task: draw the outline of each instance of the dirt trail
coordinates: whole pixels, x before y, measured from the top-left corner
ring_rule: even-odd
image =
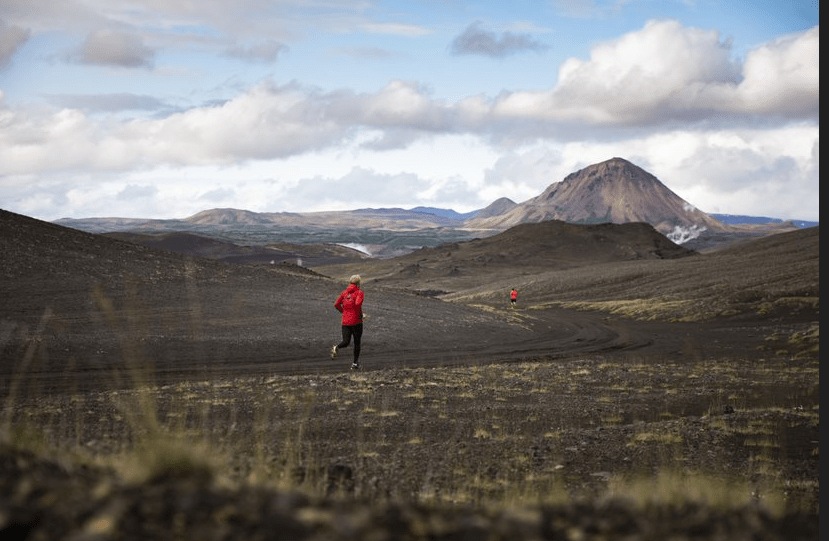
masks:
[[[468,365],[531,360],[578,360],[600,357],[617,360],[643,361],[725,359],[742,359],[756,355],[767,347],[767,337],[784,329],[774,321],[724,320],[696,323],[647,322],[615,317],[600,313],[550,308],[545,310],[517,309],[495,314],[503,319],[502,324],[452,326],[449,333],[436,331],[444,314],[437,310],[436,321],[407,327],[408,333],[398,329],[406,323],[366,323],[361,360],[364,370]],[[348,349],[334,362],[328,356],[329,341],[335,338],[336,325],[329,325],[332,331],[311,342],[294,343],[294,335],[277,333],[267,324],[253,320],[246,331],[258,339],[231,341],[220,333],[203,335],[198,339],[173,335],[140,341],[139,362],[132,364],[133,372],[115,368],[107,359],[119,352],[118,336],[97,334],[75,336],[71,344],[65,336],[59,343],[39,344],[45,348],[40,354],[49,359],[32,362],[27,371],[26,386],[41,393],[67,392],[135,386],[135,375],[163,385],[188,380],[284,374],[334,373],[348,370],[352,353]],[[73,359],[88,354],[94,361],[81,365]],[[14,374],[9,374],[4,389],[14,382]],[[305,325],[314,326],[311,315]],[[797,324],[789,322],[786,330]]]

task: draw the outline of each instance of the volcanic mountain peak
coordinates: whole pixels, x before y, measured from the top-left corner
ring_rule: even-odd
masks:
[[[622,158],[615,157],[609,160],[595,164],[570,174],[561,183],[552,185],[551,188],[572,185],[572,189],[591,191],[598,189],[606,194],[615,195],[613,194],[624,195],[621,191],[633,188],[640,191],[651,189],[656,185],[661,185],[660,181],[653,175],[641,168]],[[662,186],[665,190],[670,191],[666,187]],[[556,191],[549,188],[547,191]]]
[[[553,219],[580,224],[646,222],[676,242],[705,230],[722,231],[727,227],[686,202],[665,186],[653,175],[624,159],[616,157],[609,160],[589,166],[569,175],[560,182],[552,184],[541,194],[518,205],[505,213],[491,217],[472,220],[469,225],[481,228],[506,228],[522,223],[539,222]]]

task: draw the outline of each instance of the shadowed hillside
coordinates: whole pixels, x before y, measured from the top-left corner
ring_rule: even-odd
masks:
[[[319,272],[348,272],[363,268],[372,281],[414,290],[431,290],[454,291],[489,283],[518,278],[523,275],[625,261],[683,258],[696,254],[675,244],[646,223],[579,225],[556,221],[549,221],[541,223],[523,224],[487,238],[446,244],[433,248],[425,248],[403,256],[385,260],[369,260],[343,266],[319,267]]]
[[[232,264],[159,250],[0,211],[0,484],[0,537],[31,539],[263,539],[283,534],[289,539],[491,539],[501,541],[560,539],[655,541],[668,539],[784,541],[792,538],[817,541],[819,489],[819,228],[759,238],[712,254],[693,254],[643,224],[584,226],[557,223],[527,224],[497,236],[409,254],[403,260],[420,266],[420,280],[396,271],[376,280],[373,265],[400,263],[367,259],[354,268],[364,276],[366,320],[360,371],[349,371],[351,349],[332,360],[327,353],[340,336],[340,319],[332,304],[352,268]],[[405,291],[407,281],[420,287],[447,286],[438,300]],[[505,296],[513,285],[521,290],[518,307],[509,309]],[[431,278],[448,259],[462,272]]]
[[[0,369],[7,377],[25,364],[44,374],[57,370],[86,375],[80,385],[97,385],[96,372],[110,378],[112,369],[129,369],[131,363],[148,364],[158,377],[179,378],[187,375],[246,370],[335,370],[327,354],[332,342],[340,338],[340,319],[332,303],[347,281],[348,275],[324,276],[297,265],[242,265],[183,255],[56,225],[0,210],[0,278],[3,365]],[[501,319],[470,307],[441,303],[402,291],[371,290],[366,309],[371,318],[373,350],[389,360],[396,360],[401,352],[420,360],[424,355],[433,362],[456,361],[490,346],[471,336],[468,343],[456,339],[472,323],[508,348],[510,342],[528,337],[527,331],[505,329]],[[434,333],[434,319],[444,320],[440,332]],[[5,376],[0,389],[10,383]]]
[[[595,259],[592,263],[573,268],[552,268],[548,270],[527,272],[523,267],[515,267],[513,276],[453,290],[442,298],[455,302],[501,304],[505,290],[515,286],[521,290],[525,305],[538,307],[555,306],[604,311],[628,317],[687,321],[734,317],[751,317],[758,314],[783,320],[817,321],[819,314],[819,226],[762,237],[711,253],[665,258],[619,260],[612,262]],[[531,257],[527,266],[533,268]]]
[[[168,251],[190,256],[219,260],[230,263],[257,264],[275,264],[284,262],[304,267],[348,261],[358,261],[364,259],[365,255],[357,250],[335,244],[310,244],[272,243],[265,245],[240,245],[206,236],[183,232],[169,232],[150,234],[123,232],[104,233],[105,236],[156,249]]]
[[[552,221],[538,224],[525,224],[489,238],[422,250],[391,260],[368,260],[355,264],[325,266],[314,269],[324,274],[361,272],[370,282],[418,291],[453,302],[502,306],[510,289],[517,286],[524,306],[539,308],[557,306],[604,311],[644,319],[699,320],[759,313],[795,313],[799,319],[817,318],[819,310],[819,227],[790,231],[742,242],[711,253],[699,254],[674,244],[647,224],[624,224],[578,225]]]

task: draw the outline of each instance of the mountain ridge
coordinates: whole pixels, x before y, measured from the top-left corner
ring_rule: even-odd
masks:
[[[501,197],[484,208],[466,213],[432,207],[396,208],[366,208],[342,211],[295,212],[259,212],[230,208],[207,209],[183,219],[163,220],[116,218],[59,219],[55,223],[94,233],[128,232],[188,231],[245,244],[269,244],[277,242],[355,244],[370,245],[376,257],[392,257],[424,247],[496,234],[518,224],[554,220],[577,224],[646,222],[673,241],[700,250],[715,249],[736,240],[777,233],[799,227],[794,221],[773,221],[749,220],[742,224],[705,213],[675,194],[653,175],[623,158],[615,157],[572,173],[560,181],[552,183],[540,194],[521,203]]]
[[[689,204],[669,189],[653,175],[623,158],[614,157],[609,160],[586,167],[567,176],[560,182],[552,184],[539,195],[519,204],[505,213],[487,218],[471,219],[468,225],[483,228],[504,228],[523,223],[555,219],[573,223],[616,223],[645,222],[675,241],[695,236],[704,231],[724,232],[730,228]]]

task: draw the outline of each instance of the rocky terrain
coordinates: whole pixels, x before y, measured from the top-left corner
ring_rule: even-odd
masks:
[[[650,228],[543,223],[477,241],[413,252],[405,258],[309,267],[286,264],[242,265],[178,254],[0,211],[0,331],[2,419],[0,450],[0,533],[27,539],[818,539],[819,465],[819,228],[770,235],[706,254],[681,249]],[[327,350],[339,337],[339,321],[332,302],[352,271],[363,274],[367,315],[361,372],[349,372],[349,351],[332,361]],[[511,311],[506,298],[511,286],[519,289],[519,307]]]

